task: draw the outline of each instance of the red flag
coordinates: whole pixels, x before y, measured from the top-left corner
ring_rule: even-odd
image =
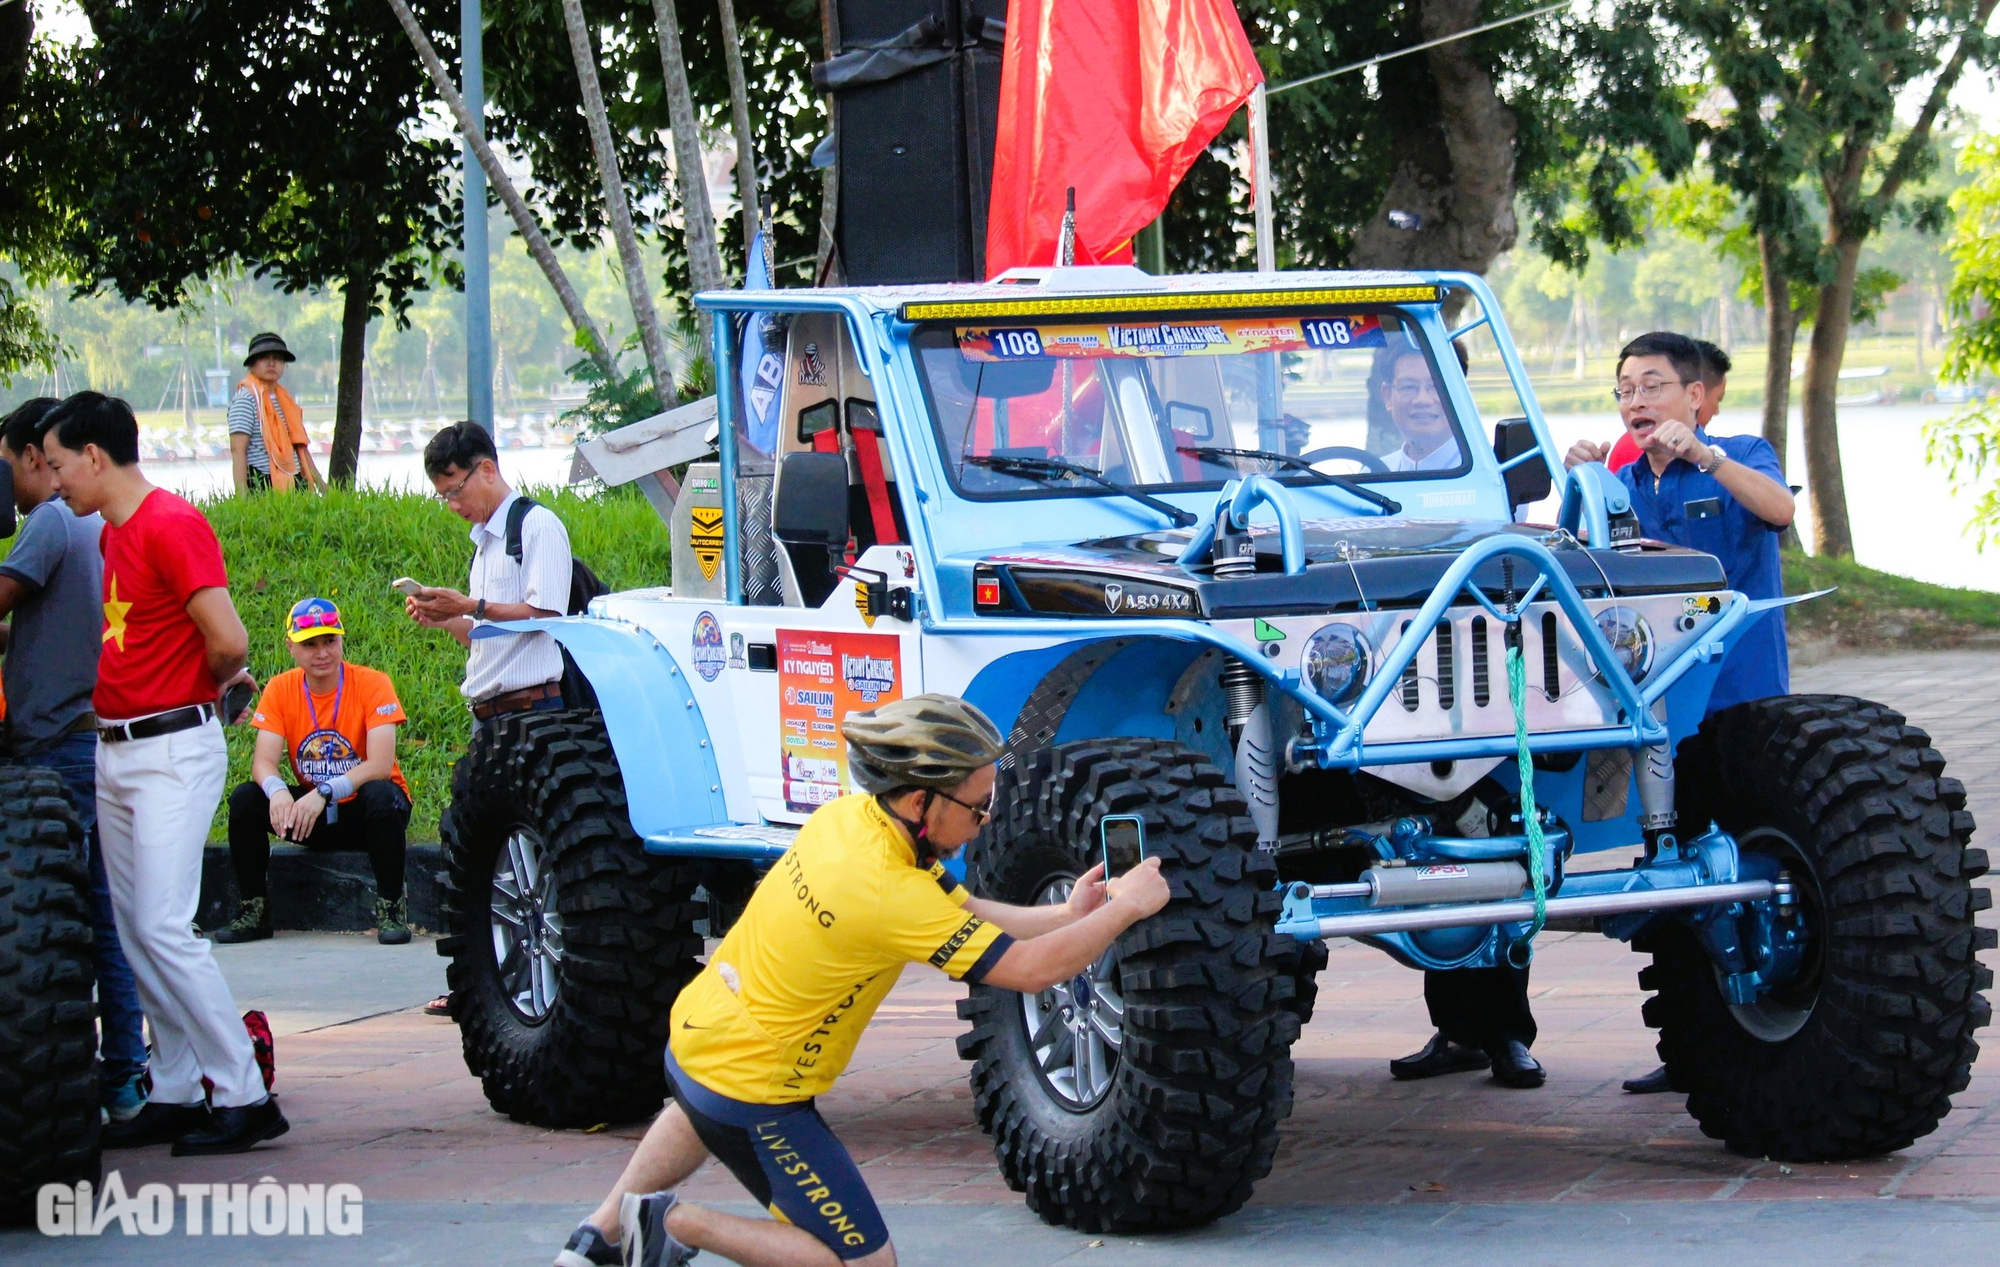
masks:
[[[1076,188],[1076,263],[1128,262],[1133,236],[1161,213],[1178,181],[1264,77],[1231,0],[1010,0],[1002,76],[985,262],[989,278],[1011,267],[1053,265],[1067,188]]]

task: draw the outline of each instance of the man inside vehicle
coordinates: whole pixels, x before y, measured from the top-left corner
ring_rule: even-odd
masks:
[[[989,815],[1002,735],[977,708],[957,698],[927,693],[848,716],[841,725],[856,793],[821,806],[756,890],[740,918],[675,1003],[665,1061],[673,1100],[658,1116],[604,1203],[570,1236],[556,1267],[626,1264],[675,1267],[703,1248],[744,1265],[864,1263],[892,1267],[897,1259],[879,1211],[850,1155],[822,1120],[813,1099],[833,1085],[905,963],[926,962],[955,978],[1032,994],[1085,970],[1124,930],[1165,907],[1170,893],[1154,857],[1107,884],[1098,865],[1083,874],[1066,904],[1018,908],[970,896],[940,864],[978,834]],[[776,1218],[745,1219],[681,1201],[673,1189],[713,1154]]]

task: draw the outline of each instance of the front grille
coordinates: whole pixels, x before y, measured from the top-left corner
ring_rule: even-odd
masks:
[[[1496,626],[1483,615],[1474,615],[1466,623],[1469,658],[1469,684],[1458,681],[1460,665],[1455,623],[1448,618],[1435,626],[1399,677],[1396,696],[1404,711],[1414,714],[1423,708],[1421,684],[1426,678],[1436,683],[1436,708],[1447,712],[1459,704],[1467,686],[1471,707],[1484,709],[1495,701],[1494,672]],[[1535,683],[1530,669],[1530,682],[1550,703],[1562,699],[1561,618],[1552,610],[1540,616],[1540,682]],[[1405,620],[1400,625],[1400,640],[1412,637],[1413,622]],[[1496,695],[1504,704],[1506,697],[1504,682]]]
[[[1487,619],[1482,615],[1473,618],[1470,625],[1472,662],[1471,670],[1472,684],[1472,697],[1476,707],[1485,708],[1490,701],[1488,629]]]

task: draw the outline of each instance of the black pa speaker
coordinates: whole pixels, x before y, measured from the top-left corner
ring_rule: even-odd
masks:
[[[965,281],[982,279],[987,206],[997,118],[1006,0],[823,0],[828,46],[836,52],[814,70],[817,85],[832,96],[836,138],[837,219],[836,240],[845,281],[857,285]]]

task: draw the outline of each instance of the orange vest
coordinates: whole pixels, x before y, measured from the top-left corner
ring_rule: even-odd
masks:
[[[302,410],[290,393],[280,384],[266,384],[252,375],[247,375],[237,386],[249,389],[257,403],[264,443],[270,463],[270,477],[273,490],[289,491],[297,479],[304,476],[303,466],[295,447],[308,445],[309,441],[303,425]]]

